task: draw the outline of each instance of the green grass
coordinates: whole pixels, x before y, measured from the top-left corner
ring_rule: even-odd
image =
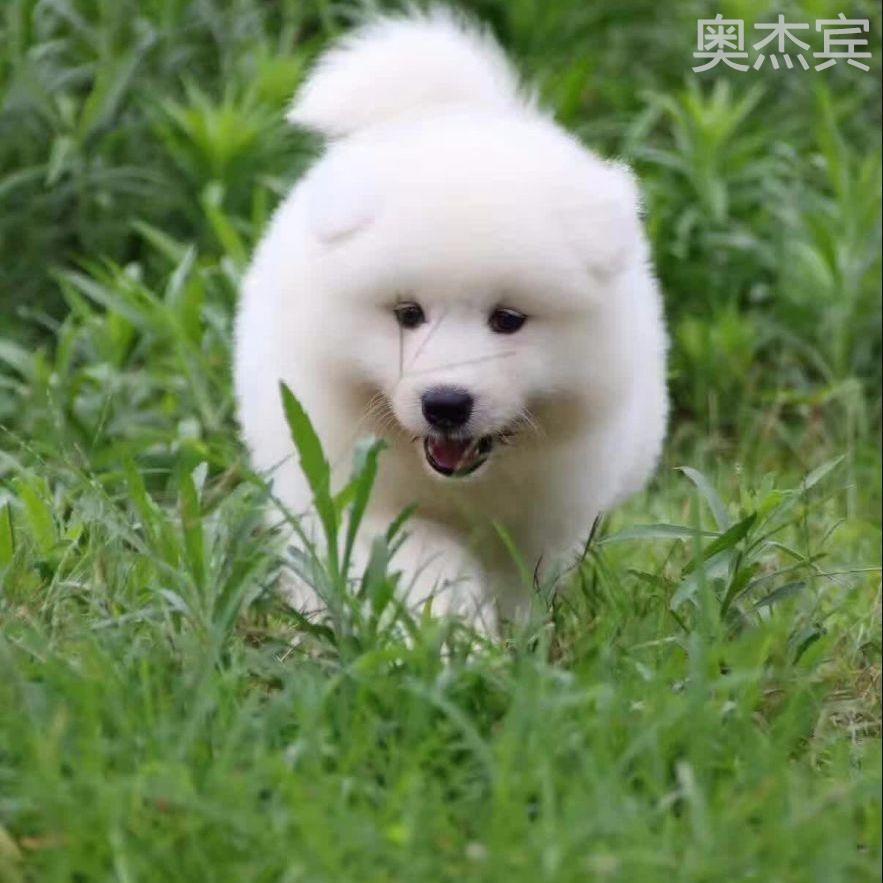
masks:
[[[9,0],[0,7],[0,533],[0,880],[615,881],[879,880],[881,856],[880,639],[880,9],[869,2],[844,10],[871,16],[873,71],[691,74],[695,19],[719,11],[701,3],[482,0],[466,6],[486,17],[562,119],[590,145],[635,163],[644,183],[649,226],[672,333],[673,429],[659,475],[647,492],[604,521],[566,593],[539,592],[534,622],[490,643],[460,626],[398,609],[385,560],[397,539],[379,542],[368,575],[348,583],[340,576],[350,525],[371,482],[370,454],[349,493],[321,503],[338,559],[288,553],[263,518],[268,491],[249,470],[233,426],[229,371],[231,319],[240,275],[272,207],[314,156],[316,144],[282,125],[283,107],[313,55],[356,16],[354,4],[244,0]],[[273,593],[280,566],[310,569],[333,609],[322,628],[308,628]],[[821,2],[767,6],[743,0],[719,9],[748,21],[829,17],[841,9]],[[310,449],[309,421],[289,402],[296,443]],[[307,449],[306,460],[322,490],[320,457]]]

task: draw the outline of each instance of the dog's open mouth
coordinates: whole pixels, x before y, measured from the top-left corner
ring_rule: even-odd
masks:
[[[460,439],[434,435],[424,437],[424,452],[428,463],[437,472],[448,477],[462,477],[473,473],[486,462],[494,445],[494,437],[488,436]]]

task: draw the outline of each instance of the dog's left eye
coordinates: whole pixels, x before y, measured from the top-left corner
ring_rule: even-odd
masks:
[[[394,312],[396,319],[401,327],[408,329],[414,328],[422,324],[426,321],[424,312],[419,304],[412,302],[407,302],[395,305]]]
[[[523,314],[515,310],[507,308],[497,308],[491,314],[488,321],[492,332],[503,334],[511,334],[516,332],[523,326],[526,321],[527,317]]]

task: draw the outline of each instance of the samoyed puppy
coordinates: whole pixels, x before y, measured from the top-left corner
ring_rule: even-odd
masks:
[[[596,516],[643,486],[658,460],[666,426],[665,336],[660,297],[641,224],[638,188],[629,168],[598,157],[555,123],[522,87],[501,49],[484,31],[443,10],[374,20],[325,52],[296,95],[287,119],[326,138],[324,153],[278,208],[245,277],[235,330],[235,385],[240,423],[255,467],[272,479],[275,495],[309,526],[311,497],[284,419],[278,383],[284,380],[305,407],[326,450],[338,488],[349,476],[355,443],[371,434],[387,440],[365,524],[359,565],[365,562],[370,544],[408,505],[417,504],[392,568],[401,571],[400,588],[415,605],[433,598],[433,611],[467,616],[485,630],[529,607],[533,574],[567,564],[583,545]],[[308,585],[289,587],[291,602],[307,615],[323,605]]]

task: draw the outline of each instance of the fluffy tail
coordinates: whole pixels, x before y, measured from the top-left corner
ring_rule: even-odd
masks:
[[[517,77],[500,47],[487,32],[462,21],[449,11],[438,7],[426,13],[376,19],[352,33],[323,54],[296,96],[287,118],[291,122],[330,137],[346,136],[372,125],[438,105],[466,105],[513,110],[531,104],[532,100],[521,95]]]

